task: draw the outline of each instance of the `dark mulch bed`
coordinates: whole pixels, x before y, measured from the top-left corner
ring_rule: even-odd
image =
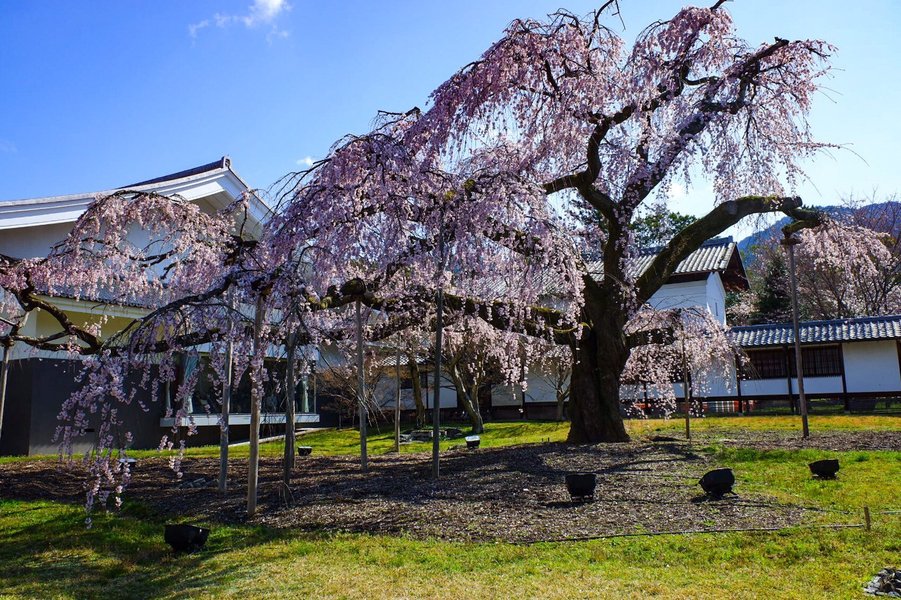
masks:
[[[588,446],[545,444],[473,451],[457,450],[442,454],[440,483],[431,482],[429,455],[411,454],[372,457],[370,473],[362,474],[356,457],[300,457],[288,491],[280,483],[280,460],[266,458],[261,464],[260,505],[256,523],[312,531],[344,531],[398,534],[419,538],[434,537],[452,540],[500,540],[520,542],[587,537],[647,531],[701,530],[784,526],[802,522],[806,511],[801,507],[780,504],[767,497],[744,493],[738,472],[737,495],[713,501],[703,496],[696,482],[703,473],[717,466],[710,455],[696,451],[686,443],[637,441],[627,444]],[[185,517],[223,522],[244,522],[246,459],[235,461],[230,470],[230,492],[221,496],[215,489],[219,462],[214,459],[185,459],[181,484],[177,482],[164,459],[141,459],[126,495],[165,517]],[[0,497],[20,499],[55,499],[78,502],[83,498],[81,472],[46,460],[0,465]],[[597,472],[598,485],[595,503],[572,505],[564,484],[564,474],[575,471]],[[826,444],[839,446],[840,436]]]
[[[694,433],[695,442],[714,443],[726,446],[750,448],[761,450],[784,449],[788,450],[811,449],[838,451],[860,450],[865,451],[901,451],[901,431],[862,431],[858,430],[819,432],[813,430],[807,440],[801,437],[799,420],[798,431],[765,431],[731,430],[725,429]]]

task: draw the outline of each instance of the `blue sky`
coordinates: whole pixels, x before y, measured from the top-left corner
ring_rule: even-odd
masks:
[[[539,17],[563,5],[582,14],[599,4],[582,0],[457,0],[453,2],[371,1],[324,2],[263,0],[193,1],[141,1],[1,0],[0,19],[0,200],[94,191],[122,185],[209,162],[228,153],[235,168],[252,186],[266,187],[308,157],[321,158],[341,134],[366,131],[377,109],[401,110],[424,105],[429,92],[461,66],[478,57],[514,17]],[[863,0],[853,3],[825,0],[737,0],[727,5],[737,22],[739,33],[756,44],[774,37],[825,39],[839,47],[829,94],[819,97],[810,120],[819,139],[848,145],[851,150],[821,157],[808,167],[812,182],[798,190],[809,204],[830,203],[849,193],[866,194],[877,188],[882,196],[901,191],[899,100],[901,96],[901,4],[890,0]],[[628,38],[654,19],[670,17],[683,2],[666,0],[621,0]],[[710,196],[703,183],[674,199],[674,208],[699,215],[710,208]]]

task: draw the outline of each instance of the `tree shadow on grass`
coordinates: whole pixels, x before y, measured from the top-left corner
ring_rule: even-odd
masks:
[[[105,597],[154,598],[183,596],[189,591],[225,586],[238,575],[234,567],[213,565],[212,559],[226,552],[249,549],[283,538],[287,532],[256,527],[224,528],[215,526],[205,549],[191,554],[174,554],[163,539],[163,520],[133,518],[127,511],[120,515],[96,515],[91,528],[85,528],[83,511],[77,508],[48,502],[37,503],[3,502],[0,519],[0,591],[26,597],[65,597],[88,598]]]

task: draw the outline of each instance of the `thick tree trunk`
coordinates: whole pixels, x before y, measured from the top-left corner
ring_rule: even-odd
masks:
[[[481,434],[484,430],[484,423],[477,404],[473,400],[471,395],[464,390],[461,392],[458,388],[458,397],[460,405],[462,406],[471,424],[471,429],[473,434]]]
[[[626,431],[620,411],[620,384],[622,371],[629,356],[624,334],[625,316],[610,307],[610,303],[595,302],[586,306],[591,327],[586,327],[576,349],[572,371],[570,390],[570,413],[571,425],[568,437],[568,442],[577,443],[626,442],[630,439]]]
[[[411,358],[408,363],[409,371],[411,379],[414,400],[416,408],[416,427],[420,428],[424,426],[426,409],[423,401],[423,397],[420,372],[418,365],[415,358]]]
[[[470,421],[473,434],[481,434],[484,430],[483,420],[478,407],[477,398],[477,394],[478,384],[472,386],[473,393],[470,393],[457,364],[451,363],[448,373],[455,387],[458,403],[462,406]]]
[[[557,395],[556,416],[556,420],[561,422],[565,420],[565,404],[567,396],[558,392]]]
[[[476,434],[480,434],[484,432],[484,421],[480,409],[478,398],[478,391],[480,386],[479,382],[474,382],[470,388],[470,392],[467,397],[472,413],[467,413],[469,414],[472,426],[472,433]]]

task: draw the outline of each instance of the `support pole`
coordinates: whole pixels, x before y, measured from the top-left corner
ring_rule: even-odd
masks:
[[[437,481],[440,475],[439,455],[440,451],[440,415],[441,365],[444,299],[443,288],[444,256],[444,217],[442,212],[439,226],[438,245],[439,261],[436,324],[435,371],[434,376],[433,427],[432,470],[432,478]]]
[[[395,417],[394,427],[395,439],[394,450],[399,453],[400,437],[400,415],[401,411],[400,407],[401,399],[401,372],[400,367],[401,363],[400,358],[400,350],[399,346],[396,350],[396,372],[397,386],[394,419]]]
[[[285,377],[286,393],[285,422],[285,442],[284,451],[283,482],[287,487],[290,483],[290,479],[295,463],[295,403],[296,383],[294,363],[295,363],[296,335],[293,331],[288,337],[286,351],[286,373]]]
[[[249,518],[255,515],[257,504],[258,474],[259,466],[259,435],[261,414],[261,396],[259,386],[261,377],[262,359],[258,370],[255,366],[250,369],[251,381],[251,413],[248,474],[247,512]],[[261,351],[261,334],[263,315],[263,293],[257,297],[255,312],[253,338],[252,365]]]
[[[7,385],[8,377],[9,363],[12,346],[12,343],[2,343],[3,352],[2,363],[0,363],[0,435],[2,435],[2,428],[4,412]]]
[[[366,392],[365,385],[363,342],[361,307],[361,303],[358,299],[356,302],[356,325],[357,347],[358,394],[358,399],[360,434],[361,462],[361,468],[363,472],[368,472],[367,429],[368,412],[366,408],[365,399]]]
[[[685,402],[685,431],[687,440],[691,441],[691,426],[690,421],[691,395],[688,378],[689,378],[685,348],[684,337],[684,324],[681,325],[682,336],[681,343],[683,384],[683,395]]]
[[[808,410],[804,388],[801,345],[799,333],[799,323],[798,294],[794,250],[794,246],[800,243],[799,239],[791,235],[786,235],[781,244],[785,246],[788,254],[791,291],[793,332],[795,354],[796,372],[798,384],[799,405],[802,421],[802,437],[805,439],[809,437]]]
[[[2,436],[2,429],[7,388],[10,356],[14,343],[11,339],[7,339],[3,344],[3,353],[2,362],[0,362],[0,436]],[[27,321],[28,317],[30,313],[25,313],[21,321],[16,324],[11,325],[10,331],[8,332],[10,336],[17,334]]]
[[[223,388],[221,412],[220,453],[220,467],[218,487],[219,491],[223,493],[227,491],[228,462],[229,450],[229,428],[230,410],[233,382],[233,357],[234,345],[231,338],[228,343],[226,352],[225,377]]]

